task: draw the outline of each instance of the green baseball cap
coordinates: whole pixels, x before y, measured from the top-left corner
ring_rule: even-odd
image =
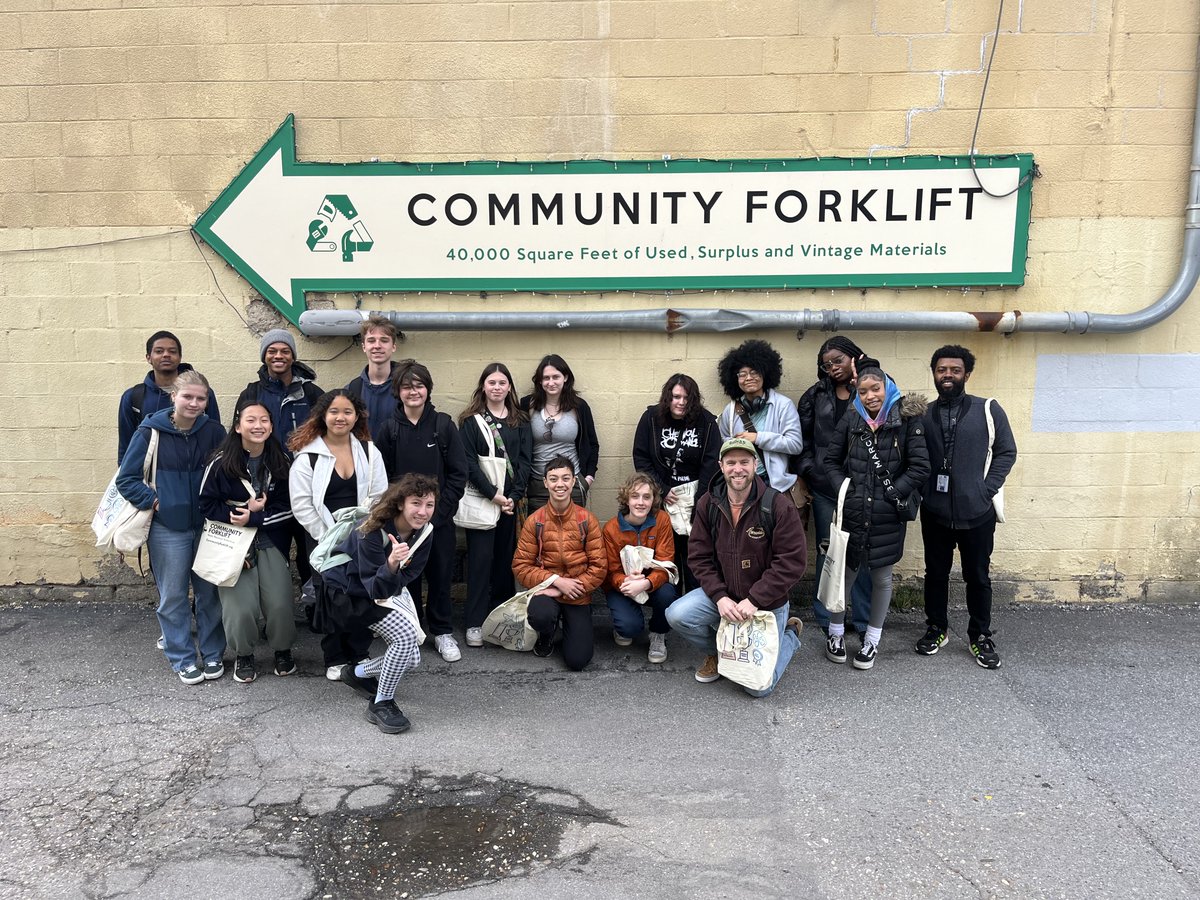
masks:
[[[721,459],[730,451],[739,449],[749,452],[756,459],[758,459],[758,454],[754,443],[744,438],[736,437],[725,440],[720,449],[719,456]]]

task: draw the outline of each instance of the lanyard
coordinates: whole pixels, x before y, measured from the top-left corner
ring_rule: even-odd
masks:
[[[941,466],[941,471],[948,474],[952,468],[957,427],[960,420],[966,411],[966,405],[965,398],[960,398],[957,404],[945,404],[944,417],[942,408],[938,410],[938,421],[943,440],[943,460]]]

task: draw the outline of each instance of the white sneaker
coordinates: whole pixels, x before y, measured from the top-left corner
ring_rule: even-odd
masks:
[[[633,643],[632,638],[622,636],[618,631],[614,629],[613,634],[613,638],[614,642],[617,646],[624,647],[630,646]]]
[[[343,665],[328,666],[325,672],[325,677],[331,681],[340,681],[342,676]]]
[[[161,633],[157,640],[156,644],[157,650],[165,650],[165,636]]]
[[[649,663],[659,664],[663,663],[667,660],[668,654],[665,642],[666,634],[651,632],[650,637],[649,649],[647,658]]]
[[[482,647],[484,643],[482,633],[482,628],[477,627],[466,629],[466,642],[469,647]]]
[[[437,650],[444,660],[448,662],[454,662],[461,659],[461,652],[457,643],[453,636],[448,634],[434,636],[434,643]]]

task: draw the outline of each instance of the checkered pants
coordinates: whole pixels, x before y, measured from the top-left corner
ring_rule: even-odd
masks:
[[[393,700],[396,687],[403,675],[420,663],[420,651],[415,628],[406,617],[397,611],[392,611],[385,618],[370,626],[370,630],[383,639],[387,645],[383,655],[369,660],[364,666],[365,676],[378,678],[378,701]]]

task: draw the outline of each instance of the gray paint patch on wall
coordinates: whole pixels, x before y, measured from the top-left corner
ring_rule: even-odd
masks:
[[[1032,431],[1039,432],[1200,432],[1200,355],[1189,354],[1123,355],[1100,354],[1038,355],[1032,417]]]

